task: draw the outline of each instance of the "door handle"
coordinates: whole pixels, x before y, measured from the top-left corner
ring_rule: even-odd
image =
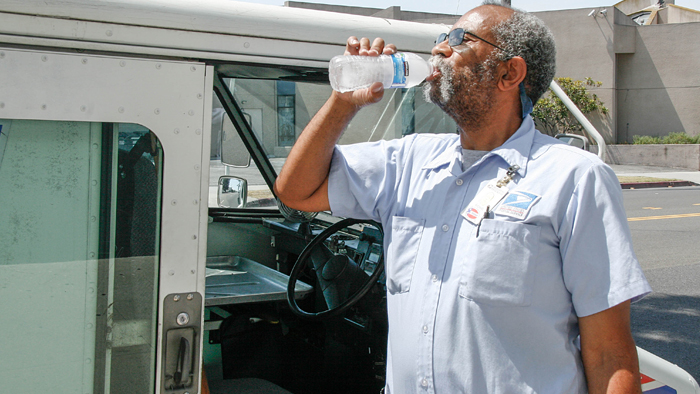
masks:
[[[193,342],[195,339],[195,331],[191,328],[172,329],[166,333],[167,343],[165,365],[165,388],[174,394],[184,393],[183,389],[188,389],[192,387],[194,381],[193,376]]]
[[[173,379],[178,388],[187,387],[190,385],[190,379],[192,372],[192,353],[190,341],[183,336],[180,340],[176,370],[173,376]]]
[[[158,394],[195,394],[199,393],[200,359],[202,332],[201,321],[203,305],[203,299],[200,293],[184,293],[182,294],[170,294],[163,300],[163,324],[160,389],[157,390]]]

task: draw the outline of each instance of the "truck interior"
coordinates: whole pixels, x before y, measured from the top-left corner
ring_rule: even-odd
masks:
[[[216,108],[220,105],[228,117],[221,124],[221,149],[212,148],[208,244],[205,327],[219,327],[205,333],[204,366],[211,392],[238,392],[252,383],[251,378],[266,381],[293,393],[340,393],[379,392],[384,386],[386,341],[388,328],[383,263],[382,229],[378,223],[336,218],[325,212],[311,214],[292,210],[279,204],[271,193],[274,178],[284,159],[266,151],[260,142],[244,105],[256,99],[271,101],[263,96],[267,86],[281,82],[293,88],[284,93],[285,99],[306,103],[309,113],[306,119],[296,114],[295,122],[307,121],[330,93],[325,70],[306,70],[258,67],[254,79],[247,75],[247,68],[228,65],[216,68],[219,78],[214,84]],[[435,106],[424,102],[418,89],[389,91],[384,101],[358,124],[351,124],[340,143],[377,140],[422,130],[456,130]],[[245,144],[253,156],[248,165],[232,165],[233,155],[228,154],[233,142]],[[227,208],[218,207],[220,201],[236,201]],[[220,132],[214,126],[212,136]],[[232,179],[221,186],[222,179]],[[281,101],[277,85],[277,102]],[[220,140],[212,137],[213,145]]]

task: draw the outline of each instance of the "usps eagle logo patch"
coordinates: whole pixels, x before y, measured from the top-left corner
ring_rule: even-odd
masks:
[[[511,191],[497,208],[495,214],[508,216],[521,220],[525,218],[534,204],[540,199],[540,197],[531,193],[519,191]]]

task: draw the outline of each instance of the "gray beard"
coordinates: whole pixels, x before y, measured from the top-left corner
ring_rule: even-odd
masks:
[[[456,72],[440,57],[434,55],[430,60],[434,67],[438,68],[441,74],[438,80],[434,80],[424,84],[423,91],[425,100],[433,102],[457,122],[459,126],[468,129],[476,129],[484,123],[485,117],[493,108],[495,103],[494,89],[496,85],[495,78],[495,71],[498,63],[489,57],[482,63],[478,63],[470,67],[466,67]]]

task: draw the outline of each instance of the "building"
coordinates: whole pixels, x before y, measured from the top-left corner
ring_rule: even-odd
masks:
[[[700,131],[700,76],[697,67],[700,61],[700,12],[676,6],[670,0],[661,5],[654,0],[626,0],[613,6],[585,9],[542,12],[536,13],[554,32],[558,50],[558,65],[557,76],[579,79],[590,77],[604,84],[594,91],[611,111],[606,117],[590,116],[591,121],[601,132],[609,143],[631,143],[634,135],[665,136],[672,132],[683,132],[696,136]]]
[[[557,76],[582,80],[588,77],[602,82],[602,87],[592,89],[611,111],[606,116],[591,114],[590,119],[608,143],[631,143],[634,135],[664,136],[672,132],[684,132],[690,135],[700,134],[700,74],[700,55],[700,12],[679,6],[672,0],[624,0],[614,5],[602,7],[539,12],[535,13],[551,28],[557,44]],[[435,14],[404,11],[397,7],[382,9],[329,5],[287,1],[286,6],[421,22],[451,25],[458,19],[458,15]]]

